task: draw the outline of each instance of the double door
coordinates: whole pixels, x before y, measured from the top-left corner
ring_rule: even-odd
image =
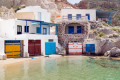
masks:
[[[29,40],[28,43],[28,52],[30,56],[37,56],[41,55],[41,40]]]

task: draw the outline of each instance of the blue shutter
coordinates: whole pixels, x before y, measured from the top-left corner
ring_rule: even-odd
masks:
[[[74,26],[69,26],[69,30],[68,33],[70,34],[74,34]]]
[[[40,27],[37,27],[36,29],[36,33],[40,33]]]
[[[77,26],[77,33],[82,33],[82,29],[81,26]]]
[[[76,16],[76,20],[79,20],[81,18],[81,14],[77,14]]]
[[[72,14],[68,14],[68,20],[72,20]]]
[[[90,19],[90,14],[86,14],[86,15],[88,18],[89,21]]]

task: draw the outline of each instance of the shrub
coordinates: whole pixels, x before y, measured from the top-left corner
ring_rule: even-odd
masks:
[[[106,23],[103,23],[104,26],[110,26]]]
[[[93,32],[93,33],[97,34],[98,32],[98,31],[94,29]]]
[[[119,37],[119,34],[113,34],[113,37]]]
[[[102,32],[101,32],[97,34],[96,38],[99,39],[107,37],[105,36],[107,35]]]
[[[120,32],[120,28],[115,26],[116,27],[112,27],[111,29],[117,32]]]

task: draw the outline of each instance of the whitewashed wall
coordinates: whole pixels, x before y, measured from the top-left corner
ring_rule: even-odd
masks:
[[[10,35],[10,37],[15,35],[15,20],[13,19],[9,19],[11,20],[0,20],[0,37],[9,37]]]
[[[64,16],[68,16],[68,14],[72,14],[72,16],[76,16],[76,14],[81,14],[81,16],[86,16],[86,14],[90,14],[90,20],[92,21],[96,21],[96,10],[92,9],[62,9],[61,12],[62,12],[61,15]]]
[[[57,35],[48,35],[34,34],[25,34],[24,29],[25,24],[26,26],[26,22],[25,21],[21,21],[12,19],[10,20],[1,20],[0,23],[0,37],[4,37],[2,38],[0,38],[0,54],[4,54],[5,53],[4,50],[5,50],[4,47],[5,47],[4,44],[4,40],[24,40],[24,45],[25,43],[24,49],[24,53],[23,54],[25,58],[25,53],[28,53],[28,40],[32,39],[33,40],[41,40],[41,51],[42,55],[45,55],[45,42],[48,42],[49,39],[53,39],[54,41],[55,43],[56,41],[56,46],[58,46],[58,39]],[[36,34],[36,32],[35,28],[40,26],[38,25],[31,26],[31,24],[32,23],[28,22],[28,26],[30,26],[30,33],[31,33],[35,32]],[[23,29],[22,32],[23,30],[23,34],[21,35],[17,35],[17,25],[22,25]],[[48,27],[44,25],[43,25],[42,27]]]
[[[18,11],[17,12],[17,13],[22,12],[33,12],[35,16],[35,19],[38,20],[44,21],[47,22],[51,22],[50,17],[51,19],[51,14],[45,9],[43,9],[39,6],[27,6],[27,7],[22,9]],[[40,17],[40,13],[41,15],[41,20]]]

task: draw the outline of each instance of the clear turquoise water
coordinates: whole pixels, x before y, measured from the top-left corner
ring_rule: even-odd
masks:
[[[118,61],[107,60],[99,59],[94,59],[83,57],[63,57],[61,58],[47,58],[37,59],[33,59],[23,62],[16,64],[9,65],[1,67],[0,68],[0,80],[120,80],[120,62]]]

